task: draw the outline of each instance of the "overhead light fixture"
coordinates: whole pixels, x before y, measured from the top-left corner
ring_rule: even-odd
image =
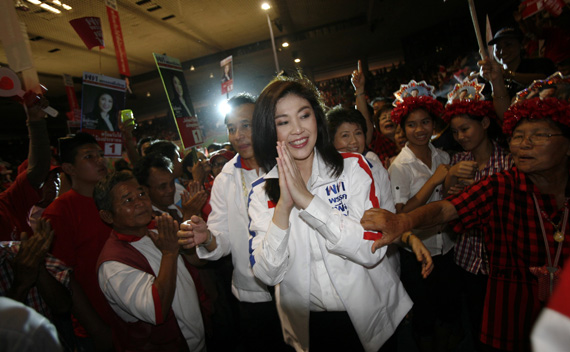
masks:
[[[148,91],[147,90],[146,95],[147,98],[151,97],[151,95],[150,91]]]
[[[62,6],[62,3],[58,0],[52,0],[52,3],[57,5]]]
[[[195,67],[192,65],[191,64],[190,71],[195,71]]]
[[[212,78],[210,79],[214,78],[213,72],[212,74],[211,72],[209,78]]]
[[[60,10],[45,3],[41,3],[40,6],[41,7],[46,10],[53,13],[58,14],[62,13],[61,12]]]
[[[42,4],[41,1],[37,0],[27,0],[28,2],[33,4],[36,5],[40,5]]]
[[[265,4],[264,2],[261,6],[262,9],[266,11],[270,9],[272,7],[269,4],[265,2]]]
[[[299,58],[295,58],[294,61],[296,63],[300,63],[301,61],[301,59]]]
[[[62,7],[66,10],[71,10],[72,8],[72,7],[66,4],[62,4]]]
[[[287,42],[283,42],[282,45],[282,47],[286,48],[289,47],[289,43]]]

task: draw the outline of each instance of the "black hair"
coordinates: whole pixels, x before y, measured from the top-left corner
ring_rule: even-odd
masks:
[[[110,92],[106,91],[102,91],[101,93],[97,95],[94,106],[92,112],[95,116],[100,116],[101,111],[100,109],[99,102],[100,98],[104,95],[109,95],[113,101],[111,109],[108,114],[110,119],[116,118],[117,116],[115,107],[116,107],[115,101],[115,97]]]
[[[128,162],[124,159],[120,159],[114,162],[114,167],[115,171],[119,172],[124,170],[131,171],[131,168]]]
[[[142,147],[145,143],[150,142],[151,145],[154,140],[156,140],[152,137],[149,136],[142,138],[137,142],[137,146],[136,147],[137,151],[140,156],[143,156],[142,151]],[[145,149],[145,153],[146,155],[146,151]]]
[[[96,205],[98,210],[105,210],[113,213],[114,211],[113,206],[112,208],[113,201],[111,193],[113,188],[118,184],[124,182],[131,180],[135,178],[131,172],[127,171],[117,171],[109,174],[104,178],[97,183],[94,189],[93,196]]]
[[[145,154],[148,155],[153,154],[157,154],[168,157],[172,161],[176,160],[180,155],[178,150],[179,150],[177,145],[171,141],[167,140],[157,140],[152,142],[150,146],[146,149]]]
[[[212,153],[218,150],[222,149],[222,145],[219,143],[214,143],[216,142],[212,143],[207,147],[208,153]]]
[[[192,172],[188,170],[188,168],[192,169],[194,165],[194,160],[196,153],[194,152],[188,152],[190,153],[186,154],[182,161],[182,165],[183,173],[189,180],[193,180]]]
[[[291,77],[278,76],[269,83],[263,90],[258,99],[254,109],[252,124],[252,140],[254,152],[257,162],[265,172],[269,172],[276,164],[277,150],[276,151],[277,135],[275,120],[275,112],[278,101],[289,94],[293,94],[307,100],[310,104],[315,114],[317,125],[317,139],[315,147],[330,170],[332,176],[338,177],[342,173],[344,165],[342,156],[336,150],[330,140],[324,110],[324,105],[319,92],[313,83],[305,76]],[[272,201],[277,202],[280,195],[278,179],[271,179],[266,181],[265,191]]]
[[[329,134],[332,142],[334,143],[334,138],[339,127],[341,125],[344,123],[350,123],[359,125],[365,136],[367,132],[366,121],[364,117],[361,112],[355,109],[348,109],[343,107],[339,105],[328,111],[326,114],[328,125]]]
[[[499,143],[500,146],[502,147],[507,145],[506,140],[503,135],[501,127],[495,118],[488,117],[489,121],[489,126],[487,129],[486,133],[489,139]],[[479,116],[468,114],[459,114],[451,117],[450,124],[452,119],[456,117],[463,116],[475,121],[481,123],[485,116]]]
[[[242,105],[246,104],[250,104],[254,105],[256,102],[256,98],[252,95],[248,93],[243,92],[229,99],[227,102],[228,106],[232,109],[230,111],[237,108]],[[225,116],[224,120],[224,124],[227,125],[228,121],[229,113]]]
[[[389,98],[381,97],[377,97],[375,98],[370,102],[370,106],[372,106],[377,102],[381,102],[390,103],[388,99]]]
[[[61,163],[67,163],[74,164],[78,149],[84,145],[89,144],[98,144],[96,139],[92,135],[82,132],[80,132],[71,137],[65,137],[59,138],[58,143],[59,157]]]
[[[147,155],[141,159],[135,164],[133,169],[133,173],[140,185],[148,186],[148,181],[150,174],[150,169],[154,167],[155,168],[167,171],[172,172],[172,161],[168,157],[154,153]]]

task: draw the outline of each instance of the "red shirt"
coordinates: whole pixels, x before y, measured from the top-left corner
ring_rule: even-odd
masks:
[[[27,232],[30,236],[34,233],[27,222],[30,209],[42,199],[40,190],[33,187],[30,183],[27,177],[27,173],[23,172],[17,176],[17,178],[9,188],[0,194],[0,241],[7,241],[20,240],[20,236],[21,232]]]
[[[55,233],[52,249],[52,254],[74,269],[74,277],[84,291],[92,305],[103,320],[110,324],[111,322],[112,311],[99,287],[97,272],[97,260],[102,249],[111,232],[111,228],[102,221],[93,199],[82,195],[72,189],[59,197],[44,211],[43,217],[50,220]],[[76,333],[83,335],[80,329],[76,328]]]
[[[530,351],[530,331],[543,305],[537,298],[537,280],[528,268],[547,264],[546,249],[532,195],[536,194],[540,206],[557,225],[560,221],[564,210],[557,207],[555,197],[551,195],[541,195],[537,188],[525,174],[514,168],[495,174],[472,186],[460,194],[448,198],[457,210],[459,221],[454,224],[454,231],[462,233],[469,229],[477,228],[482,230],[489,257],[490,270],[481,328],[481,342],[499,349],[518,351]],[[545,230],[548,238],[551,256],[553,259],[558,245],[553,239],[554,229],[550,222],[544,221]],[[570,255],[570,221],[567,225],[560,264]]]
[[[376,130],[374,130],[373,135],[373,139],[369,146],[370,150],[379,156],[380,160],[384,163],[386,159],[391,157],[397,155],[399,151],[396,145],[393,141],[386,137]]]

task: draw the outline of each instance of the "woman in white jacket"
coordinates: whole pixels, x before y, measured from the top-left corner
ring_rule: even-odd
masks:
[[[339,154],[330,143],[321,100],[318,92],[311,82],[302,78],[277,77],[262,92],[255,107],[253,121],[253,144],[257,162],[268,173],[253,183],[249,198],[251,265],[255,276],[268,285],[275,285],[276,298],[285,340],[298,351],[341,350],[356,350],[377,351],[391,336],[412,305],[393,267],[385,258],[385,249],[372,254],[371,243],[382,234],[364,231],[359,221],[366,209],[379,206],[382,198],[390,195],[380,193],[373,181],[371,170],[363,157],[357,154]]]

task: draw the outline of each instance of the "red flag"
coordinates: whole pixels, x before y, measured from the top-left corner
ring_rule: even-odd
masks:
[[[106,0],[107,13],[110,24],[116,56],[120,74],[129,77],[130,75],[130,70],[128,64],[127,56],[123,38],[119,15],[117,8],[116,0]]]
[[[71,19],[70,23],[74,29],[83,41],[87,48],[91,49],[96,46],[103,48],[105,47],[103,37],[101,26],[101,22],[99,17],[84,17],[72,20]]]

